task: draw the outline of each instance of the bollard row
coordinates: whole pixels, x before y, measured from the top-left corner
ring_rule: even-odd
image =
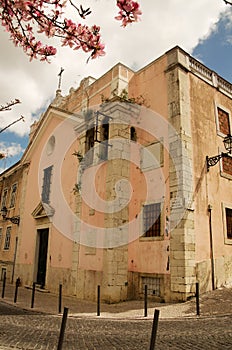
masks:
[[[158,326],[159,312],[160,311],[155,309],[154,314],[152,329],[150,344],[150,350],[155,350],[155,345]],[[68,308],[64,307],[64,309],[58,343],[57,350],[62,350],[67,319],[68,313]],[[144,317],[147,317],[148,313],[147,314],[148,298],[148,290],[147,285],[145,285],[144,292]],[[59,285],[58,306],[58,312],[61,313],[62,303],[62,284]],[[97,316],[100,316],[100,299],[101,301],[100,292],[100,285],[97,285]],[[201,314],[200,313],[199,304],[199,285],[200,284],[196,283],[196,287],[197,315]],[[15,286],[14,303],[17,303],[18,289],[20,285],[20,278],[17,278]],[[35,295],[36,287],[35,281],[33,284],[31,298],[31,308],[34,308]],[[3,299],[5,294],[6,280],[6,273],[3,277],[2,294]]]

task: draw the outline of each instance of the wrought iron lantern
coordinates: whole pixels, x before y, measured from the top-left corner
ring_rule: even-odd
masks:
[[[207,167],[207,171],[209,171],[209,168],[212,166],[216,165],[220,159],[224,157],[228,157],[232,156],[232,137],[231,135],[227,135],[223,140],[224,146],[227,152],[223,152],[220,154],[212,157],[208,157],[207,155],[206,159]]]
[[[232,137],[231,135],[227,135],[224,139],[223,141],[225,149],[226,149],[229,154],[231,154],[232,150]]]
[[[15,224],[19,225],[20,221],[20,217],[18,216],[16,216],[8,217],[7,214],[8,211],[5,205],[3,208],[2,206],[1,213],[4,220],[8,220],[12,222],[14,224]]]

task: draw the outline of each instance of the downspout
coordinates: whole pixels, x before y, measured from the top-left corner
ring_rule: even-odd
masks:
[[[12,284],[14,280],[15,266],[16,262],[16,258],[18,243],[18,237],[16,237],[15,244],[15,248],[14,255],[13,264],[12,275],[11,282]]]
[[[211,270],[212,286],[212,290],[215,290],[215,272],[214,259],[213,242],[212,225],[212,206],[210,205],[208,205],[209,219],[209,225],[210,243],[210,252],[211,266]]]

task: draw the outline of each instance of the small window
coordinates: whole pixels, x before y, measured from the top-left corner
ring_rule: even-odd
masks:
[[[231,239],[232,241],[232,209],[228,208],[225,208],[226,218],[226,229],[227,239]]]
[[[4,247],[4,250],[9,250],[10,248],[11,232],[11,227],[7,227],[6,232]]]
[[[52,172],[53,166],[51,166],[45,169],[44,170],[43,186],[42,189],[42,202],[45,203],[49,204],[50,196],[50,192],[51,182]]]
[[[144,237],[160,237],[161,235],[161,217],[160,219],[161,213],[161,203],[152,203],[154,204],[144,205],[143,212],[143,227]]]
[[[8,205],[6,205],[7,203],[7,197],[8,191],[6,188],[3,192],[2,199],[1,208],[3,208],[3,207]]]
[[[11,191],[10,204],[10,208],[13,208],[15,206],[16,196],[17,188],[17,184],[14,184],[12,187]]]
[[[108,158],[108,150],[109,144],[108,146],[109,132],[109,122],[108,118],[104,118],[103,122],[102,120],[101,131],[101,138],[100,149],[100,153],[99,158],[103,160],[107,160]]]
[[[230,134],[230,116],[228,112],[219,107],[217,107],[217,115],[218,131],[224,135],[226,135]]]
[[[137,141],[137,137],[136,130],[134,127],[131,127],[130,130],[130,138],[131,140],[136,142]]]

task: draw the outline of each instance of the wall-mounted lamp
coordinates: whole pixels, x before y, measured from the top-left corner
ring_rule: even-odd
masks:
[[[8,220],[12,222],[14,224],[15,224],[19,225],[20,221],[20,217],[19,216],[7,217],[7,213],[8,211],[5,205],[1,210],[1,213],[4,220]]]
[[[227,135],[223,140],[224,146],[227,152],[223,152],[220,154],[216,156],[210,157],[206,156],[207,170],[208,172],[210,167],[216,165],[221,158],[226,157],[232,156],[231,151],[232,153],[232,137],[231,135]]]

